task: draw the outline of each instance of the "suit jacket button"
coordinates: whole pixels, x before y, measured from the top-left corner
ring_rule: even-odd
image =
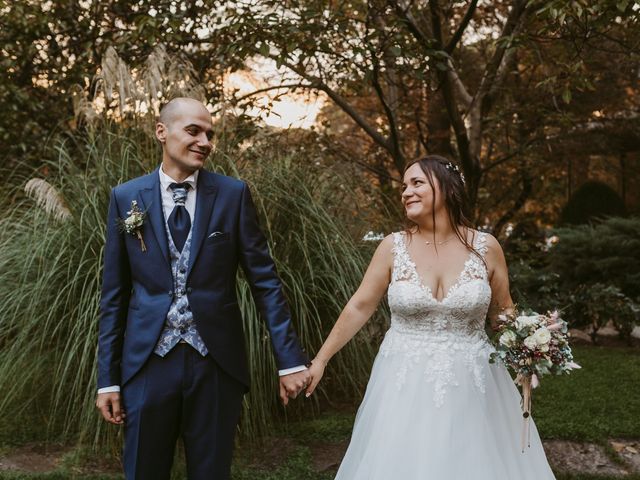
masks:
[[[167,295],[170,297],[174,296],[173,295],[173,293],[174,292],[171,291],[167,292]]]
[[[191,293],[192,292],[192,288],[190,287],[187,288],[187,293]]]

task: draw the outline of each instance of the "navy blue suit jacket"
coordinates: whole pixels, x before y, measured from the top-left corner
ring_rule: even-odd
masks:
[[[187,294],[197,328],[211,356],[224,370],[248,387],[249,374],[245,351],[241,315],[236,296],[236,277],[238,265],[242,266],[256,302],[269,330],[278,368],[283,369],[306,364],[308,360],[292,327],[290,315],[266,240],[259,227],[255,210],[248,187],[240,180],[201,170],[198,177],[196,206],[187,279]],[[112,189],[107,222],[98,347],[98,388],[126,384],[144,364],[154,349],[164,325],[174,292],[160,190],[158,169],[150,174],[139,177]],[[134,199],[147,214],[142,232],[147,251],[143,252],[137,236],[118,231],[117,219],[125,219]]]

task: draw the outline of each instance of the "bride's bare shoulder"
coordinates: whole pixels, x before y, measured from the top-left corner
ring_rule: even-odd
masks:
[[[392,233],[385,236],[381,241],[377,249],[378,251],[382,251],[386,252],[390,255],[392,253],[392,249],[394,245],[396,235],[398,232],[394,233]]]
[[[484,232],[481,234],[485,236],[486,247],[487,245],[488,250],[498,251],[502,252],[502,248],[500,243],[499,242],[491,233],[487,232]]]

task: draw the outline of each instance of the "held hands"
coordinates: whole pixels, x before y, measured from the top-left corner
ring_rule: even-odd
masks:
[[[119,392],[112,392],[108,393],[102,393],[97,395],[96,406],[100,411],[105,420],[110,423],[117,425],[122,425],[126,416],[121,404],[121,397]]]
[[[309,369],[305,369],[305,370],[280,377],[280,397],[284,406],[288,405],[289,398],[295,399],[301,391],[309,385],[311,378],[309,374]]]
[[[322,377],[327,364],[327,362],[321,359],[315,358],[312,363],[308,371],[309,371],[311,377],[311,381],[306,391],[306,398],[310,397],[313,392],[314,392]]]
[[[280,377],[280,397],[284,406],[288,405],[289,398],[295,399],[299,395],[302,390],[306,389],[305,396],[307,399],[314,392],[323,375],[327,364],[326,361],[315,358],[308,369],[292,374]]]

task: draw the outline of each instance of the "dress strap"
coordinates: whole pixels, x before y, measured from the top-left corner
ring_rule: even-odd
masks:
[[[392,281],[406,280],[410,280],[412,276],[411,261],[407,251],[405,239],[405,232],[393,232],[393,246],[392,250],[393,254],[393,262]]]
[[[474,237],[473,245],[479,254],[484,258],[488,249],[486,240],[487,236],[486,232],[476,231]]]

